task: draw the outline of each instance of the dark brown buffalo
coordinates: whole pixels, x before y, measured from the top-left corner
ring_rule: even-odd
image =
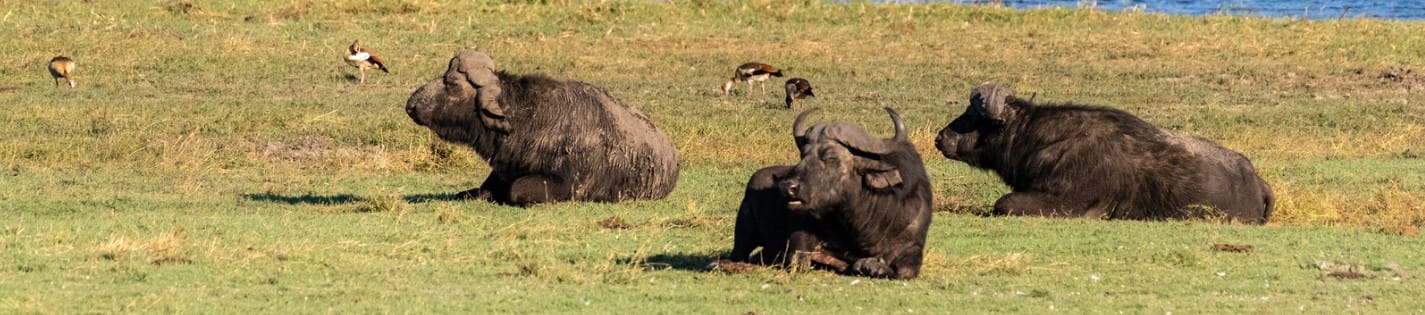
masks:
[[[520,75],[497,71],[491,58],[480,52],[462,51],[452,58],[446,73],[418,89],[407,102],[406,111],[415,123],[428,128],[445,140],[470,146],[491,165],[492,172],[478,188],[463,192],[459,196],[522,206],[566,200],[601,201],[663,198],[675,187],[678,178],[679,160],[670,139],[655,127],[646,114],[614,97],[602,88],[582,82],[557,80],[541,75]]]
[[[823,122],[803,129],[804,118],[816,110],[808,110],[798,116],[792,129],[803,159],[796,166],[773,166],[757,171],[750,180],[738,215],[734,247],[728,259],[738,262],[794,264],[806,262],[843,273],[873,277],[908,279],[918,277],[927,230],[931,219],[931,188],[921,160],[913,145],[907,139],[904,125],[896,111],[886,108],[895,126],[895,136],[890,139],[875,139],[857,126],[843,122]],[[760,255],[750,255],[758,247],[762,248]]]
[[[939,132],[935,146],[948,158],[961,161],[975,167],[994,171],[1014,191],[999,199],[994,206],[994,214],[1153,220],[1193,218],[1224,218],[1252,224],[1265,223],[1270,216],[1274,201],[1272,190],[1257,174],[1247,157],[1206,140],[1161,130],[1126,112],[1112,108],[1071,104],[1041,105],[1016,97],[1005,87],[987,84],[974,89],[964,113]]]

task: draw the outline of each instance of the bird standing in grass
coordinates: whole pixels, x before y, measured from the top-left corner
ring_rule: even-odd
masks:
[[[728,95],[733,84],[740,81],[746,81],[748,85],[748,96],[750,96],[753,81],[761,82],[763,94],[766,94],[765,85],[765,81],[771,76],[782,77],[783,75],[779,69],[770,65],[758,62],[748,62],[737,67],[733,76],[723,84],[721,91],[724,96]]]
[[[76,82],[72,80],[72,74],[76,67],[76,62],[72,59],[63,55],[52,58],[49,63],[48,69],[54,80],[57,87],[60,85],[59,81],[62,77],[71,89],[76,86]]]
[[[785,82],[786,97],[785,101],[787,105],[787,108],[792,108],[796,99],[802,99],[806,97],[815,97],[811,84],[807,80],[800,78],[792,78]]]
[[[359,46],[359,39],[349,47],[345,57],[346,63],[359,69],[359,82],[364,84],[365,78],[365,71],[369,68],[376,68],[388,73],[390,72],[384,65],[381,59],[365,49]]]

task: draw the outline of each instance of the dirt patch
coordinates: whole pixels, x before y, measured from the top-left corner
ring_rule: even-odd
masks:
[[[1225,252],[1244,253],[1252,252],[1254,249],[1254,245],[1238,244],[1231,244],[1219,243],[1211,245],[1213,250]]]
[[[1395,235],[1412,236],[1416,236],[1419,234],[1419,230],[1417,227],[1409,225],[1400,225],[1396,226],[1383,227],[1380,231],[1381,233]]]
[[[1354,71],[1357,75],[1367,76],[1385,84],[1401,86],[1410,89],[1425,87],[1425,74],[1406,67],[1389,66],[1381,69],[1367,69],[1361,68]]]
[[[628,229],[633,227],[633,225],[628,223],[619,217],[617,216],[610,216],[598,222],[599,226],[608,229],[613,229],[617,230],[622,229]]]
[[[177,264],[191,264],[192,262],[190,259],[178,257],[163,257],[152,261],[152,264],[162,266],[160,265]]]
[[[358,152],[350,148],[334,148],[326,138],[314,136],[306,136],[294,141],[285,142],[281,141],[269,141],[251,140],[244,145],[248,151],[262,156],[272,160],[293,161],[303,161],[337,157],[338,158],[347,158],[356,156]]]
[[[1366,275],[1358,272],[1350,271],[1337,271],[1326,274],[1328,277],[1340,279],[1362,279],[1367,277]]]
[[[754,264],[739,262],[728,260],[718,260],[709,264],[706,269],[710,271],[713,271],[732,274],[749,272],[759,268],[760,266]]]

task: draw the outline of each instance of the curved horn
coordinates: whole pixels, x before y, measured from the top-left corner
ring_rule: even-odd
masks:
[[[992,120],[1003,121],[1008,110],[1006,102],[1008,98],[1013,96],[1013,92],[1009,89],[992,83],[986,83],[974,89],[971,94],[970,99],[971,106],[982,115]]]
[[[806,136],[807,128],[804,127],[805,118],[819,109],[817,108],[812,108],[804,111],[796,117],[792,126],[794,139],[799,150],[805,145],[807,141]]]
[[[463,79],[469,85],[475,88],[476,103],[481,121],[487,128],[503,132],[509,132],[511,128],[510,123],[507,119],[499,100],[502,93],[499,79],[495,72],[495,62],[487,55],[479,51],[465,50],[457,53],[451,63],[453,71],[461,75],[458,79]]]
[[[893,123],[895,134],[890,140],[897,142],[907,142],[907,132],[903,121],[899,114],[890,107],[882,107],[889,115]]]

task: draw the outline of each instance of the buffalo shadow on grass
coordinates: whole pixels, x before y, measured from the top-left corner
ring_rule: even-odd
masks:
[[[273,203],[284,203],[292,205],[333,205],[348,204],[367,201],[368,197],[363,197],[350,194],[319,195],[308,193],[297,195],[287,195],[267,192],[258,194],[243,194],[242,196],[249,200]],[[401,196],[406,203],[420,203],[436,201],[455,201],[462,200],[454,193],[429,193],[425,194],[414,194]]]
[[[722,257],[721,255],[713,254],[666,253],[649,256],[643,259],[639,259],[634,257],[626,257],[618,259],[618,264],[633,265],[637,265],[642,268],[649,270],[665,270],[669,269],[687,271],[707,271],[709,264]]]

